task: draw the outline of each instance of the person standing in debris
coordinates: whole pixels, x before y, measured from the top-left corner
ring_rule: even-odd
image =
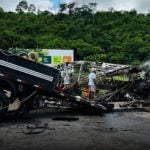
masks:
[[[70,83],[70,78],[68,74],[65,74],[64,79],[63,83],[64,81],[64,87],[67,88],[69,87]]]
[[[94,99],[94,97],[96,89],[96,69],[94,68],[93,67],[88,77],[88,84],[90,92],[89,97],[89,101],[93,101]]]

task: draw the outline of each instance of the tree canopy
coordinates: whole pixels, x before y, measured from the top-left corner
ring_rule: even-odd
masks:
[[[120,63],[137,64],[149,59],[150,55],[150,14],[138,14],[136,10],[126,11],[116,11],[113,9],[109,9],[109,11],[95,11],[97,3],[89,3],[88,5],[84,5],[78,8],[75,3],[64,4],[60,4],[59,12],[55,14],[49,11],[43,11],[37,10],[33,4],[28,4],[27,1],[20,1],[16,8],[16,12],[6,12],[0,7],[0,48],[7,50],[11,48],[30,48],[34,49],[38,48],[75,49],[75,56],[76,60],[81,60],[103,61],[115,63]]]

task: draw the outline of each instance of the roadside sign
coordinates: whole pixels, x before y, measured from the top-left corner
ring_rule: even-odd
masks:
[[[42,58],[42,62],[47,64],[48,63],[52,64],[51,63],[51,56],[43,56]]]

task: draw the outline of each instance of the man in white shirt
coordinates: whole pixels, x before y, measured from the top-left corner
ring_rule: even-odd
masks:
[[[89,100],[94,100],[94,96],[96,89],[96,69],[93,68],[91,72],[88,77],[88,84],[90,92],[89,96]]]
[[[70,78],[68,74],[66,74],[64,78],[64,86],[65,88],[69,87],[70,83]]]

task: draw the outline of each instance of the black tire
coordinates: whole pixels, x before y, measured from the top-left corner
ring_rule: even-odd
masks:
[[[9,102],[8,98],[6,97],[4,93],[0,92],[0,115],[4,114],[6,111],[7,113]]]
[[[17,91],[16,87],[14,83],[6,79],[1,79],[2,84],[1,87],[2,85],[1,89],[3,89],[7,90],[11,92],[11,95],[8,97],[6,98],[8,98],[10,103],[13,103],[15,101],[17,93]]]

